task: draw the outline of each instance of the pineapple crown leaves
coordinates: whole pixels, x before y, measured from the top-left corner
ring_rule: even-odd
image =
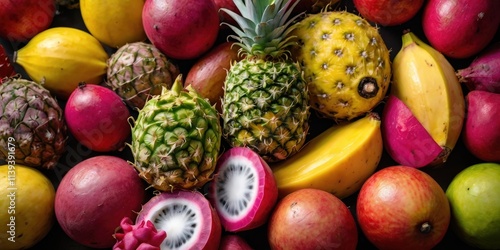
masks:
[[[301,15],[297,15],[288,20],[294,8],[300,0],[295,2],[290,6],[293,1],[285,0],[233,0],[241,15],[238,14],[228,9],[222,8],[220,9],[233,18],[239,27],[226,23],[222,23],[232,29],[236,34],[228,36],[239,42],[234,43],[241,47],[240,53],[249,54],[256,57],[263,58],[270,56],[274,58],[285,56],[288,52],[285,48],[295,44],[294,36],[289,36],[295,27],[290,25]]]

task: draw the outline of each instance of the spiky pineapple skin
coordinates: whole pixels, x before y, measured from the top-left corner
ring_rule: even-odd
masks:
[[[324,11],[316,14],[312,14],[297,23],[293,33],[299,40],[299,44],[292,49],[292,56],[301,63],[304,70],[304,77],[308,82],[311,108],[317,111],[320,115],[337,120],[350,120],[358,117],[370,111],[383,100],[389,87],[391,75],[390,53],[376,27],[372,26],[363,18],[355,14],[344,11]]]
[[[62,109],[56,99],[50,95],[50,92],[41,85],[29,80],[14,78],[8,78],[0,86],[0,161],[3,160],[36,168],[53,169],[57,164],[60,157],[64,153],[67,139],[67,127],[64,118]]]
[[[250,59],[242,60],[231,66],[225,81],[225,92],[222,102],[223,136],[232,147],[242,146],[251,148],[267,161],[272,162],[283,160],[297,153],[304,144],[309,127],[309,108],[308,104],[309,98],[306,83],[303,78],[299,65],[290,61],[266,61],[262,59]]]
[[[187,87],[188,91],[183,91],[179,76],[170,91],[164,87],[160,94],[151,98],[139,112],[138,116],[132,128],[132,136],[131,149],[135,160],[134,165],[139,172],[140,177],[147,181],[151,186],[161,191],[171,191],[179,189],[198,189],[212,179],[220,149],[222,131],[218,112],[207,100],[203,98],[191,88]]]
[[[150,97],[161,93],[162,87],[171,88],[175,79],[180,73],[178,67],[169,60],[164,54],[151,44],[143,42],[133,42],[125,45],[119,48],[116,52],[112,54],[108,61],[107,80],[105,84],[111,88],[133,109],[141,109]]]

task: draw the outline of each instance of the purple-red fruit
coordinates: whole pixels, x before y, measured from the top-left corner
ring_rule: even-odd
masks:
[[[123,102],[120,96],[110,89],[99,85],[91,84],[82,84],[72,92],[66,104],[64,114],[67,125],[71,133],[77,141],[93,151],[102,152],[107,152],[122,149],[131,132],[131,129],[128,120],[130,113],[127,107]]]
[[[93,248],[111,248],[116,242],[113,235],[121,220],[125,217],[135,218],[145,199],[145,185],[138,175],[135,169],[124,159],[113,156],[102,155],[89,158],[72,167],[63,177],[56,191],[55,204],[55,212],[57,221],[67,236],[81,244]]]
[[[461,69],[457,71],[457,75],[461,83],[465,84],[466,87],[470,90],[480,90],[492,92],[496,93],[500,93],[500,42],[497,42],[489,47],[475,58],[467,68]]]
[[[124,217],[120,223],[119,231],[115,232],[114,236],[117,241],[113,247],[113,250],[160,250],[161,244],[166,237],[166,232],[162,230],[158,231],[155,227],[151,221],[142,221],[138,224],[134,224],[130,217]]]
[[[143,8],[142,17],[144,29],[147,36],[154,46],[164,53],[167,57],[177,59],[193,59],[198,57],[210,49],[215,42],[218,34],[220,21],[219,18],[218,10],[213,0],[146,0]]]
[[[219,218],[216,212],[204,195],[198,191],[190,190],[176,190],[171,192],[160,192],[144,204],[136,219],[136,224],[140,224],[144,221],[151,221],[157,230],[162,230],[166,232],[167,236],[161,244],[161,249],[195,249],[218,250],[222,234],[222,229]]]
[[[425,35],[431,45],[446,56],[453,58],[467,58],[475,55],[487,46],[492,40],[500,24],[500,17],[499,13],[500,7],[500,1],[494,0],[430,0],[425,4],[422,19],[422,26]]]
[[[412,113],[410,109],[399,99],[395,95],[390,95],[384,107],[383,113],[381,117],[381,127],[384,140],[384,147],[393,160],[402,165],[414,167],[418,168],[428,166],[438,159],[443,151],[442,147],[437,144],[432,137]]]
[[[227,234],[222,236],[221,242],[219,250],[252,250],[251,246],[247,243],[245,239],[238,235],[234,234]]]
[[[469,152],[481,160],[489,162],[500,162],[500,119],[498,119],[500,115],[500,94],[479,90],[475,90],[468,93],[466,97],[466,115],[462,137],[465,145]]]

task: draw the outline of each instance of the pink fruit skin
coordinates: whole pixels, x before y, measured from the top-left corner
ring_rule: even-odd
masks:
[[[496,42],[478,55],[467,68],[461,69],[457,71],[457,75],[461,83],[465,84],[469,90],[482,90],[491,92],[496,93],[500,93],[500,69],[500,46],[500,42]]]
[[[475,156],[483,161],[492,162],[500,162],[500,121],[498,118],[500,115],[500,94],[486,91],[475,90],[468,93],[466,97],[467,109],[467,113],[462,134],[462,138],[467,149]]]
[[[160,250],[161,244],[166,237],[166,232],[162,230],[158,231],[155,227],[151,221],[143,221],[139,224],[133,224],[132,220],[128,217],[124,217],[120,223],[120,232],[116,232],[114,235],[117,241],[115,245],[113,246],[113,250]]]
[[[240,236],[233,234],[227,234],[222,236],[221,242],[219,250],[252,250],[252,249],[245,240]]]
[[[363,17],[369,21],[385,26],[390,26],[399,25],[404,23],[408,21],[414,17],[424,4],[424,0],[354,0],[353,2],[355,7]]]
[[[0,37],[1,37],[13,42],[26,42],[37,34],[46,29],[50,26],[55,15],[56,11],[55,1],[51,0],[2,0],[0,3]]]
[[[381,119],[381,127],[384,144],[384,147],[393,160],[402,165],[418,168],[427,166],[439,158],[440,154],[443,150],[433,139],[431,136],[412,113],[410,109],[399,99],[393,95],[389,95],[387,102],[384,107]]]
[[[499,27],[500,23],[500,16],[498,12],[500,8],[500,1],[492,0],[429,0],[425,5],[422,18],[422,26],[425,35],[431,45],[446,56],[453,58],[468,58],[478,53],[490,43]]]
[[[65,120],[70,131],[77,141],[93,151],[102,152],[107,152],[121,149],[125,146],[125,142],[130,134],[131,130],[128,120],[130,113],[127,107],[119,96],[113,91],[103,86],[92,84],[86,84],[75,89],[70,96],[65,106]]]
[[[143,8],[142,19],[145,32],[151,43],[166,55],[171,58],[178,59],[192,59],[198,57],[210,49],[216,41],[219,29],[219,17],[218,10],[213,0],[146,0]]]
[[[391,166],[382,169],[373,174],[363,185],[358,195],[356,209],[358,224],[367,239],[375,245],[378,249],[413,250],[431,249],[439,243],[445,235],[449,226],[451,215],[449,203],[445,193],[439,184],[430,176],[421,170],[405,166]],[[429,232],[421,232],[422,225],[430,225]]]
[[[285,250],[344,249],[345,250],[356,249],[358,238],[358,230],[353,215],[344,203],[338,198],[330,193],[322,190],[305,188],[295,191],[289,194],[279,201],[274,210],[269,220],[268,229],[268,239],[271,249],[276,250],[280,249]]]
[[[204,195],[197,191],[185,190],[176,190],[172,192],[162,192],[153,197],[143,205],[136,219],[136,224],[139,224],[148,219],[153,213],[157,212],[158,207],[154,208],[161,202],[170,199],[179,199],[188,200],[198,205],[198,208],[202,213],[200,217],[203,221],[200,235],[195,245],[191,246],[191,249],[195,249],[218,250],[222,234],[222,229],[219,217],[214,209]],[[157,228],[157,230],[165,230],[161,228]],[[168,240],[168,231],[166,231],[167,235]]]
[[[124,217],[135,218],[145,198],[145,186],[134,168],[126,161],[118,157],[102,155],[89,158],[79,163],[69,170],[61,181],[56,191],[55,204],[55,211],[57,220],[62,229],[70,238],[83,245],[94,248],[110,248],[117,242],[112,236]]]
[[[216,176],[209,186],[209,198],[211,203],[218,212],[222,224],[226,231],[233,232],[240,232],[256,228],[266,223],[278,199],[278,191],[277,184],[270,166],[256,153],[250,149],[245,147],[234,147],[223,153],[218,161],[214,176]],[[247,215],[242,220],[232,220],[219,211],[224,208],[218,208],[216,189],[217,174],[219,173],[220,169],[229,159],[235,157],[243,157],[250,160],[258,173],[259,183],[259,188],[258,195],[262,195],[256,199],[254,204],[249,204],[251,208]]]

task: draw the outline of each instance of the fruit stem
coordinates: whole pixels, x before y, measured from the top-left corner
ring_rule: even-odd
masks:
[[[420,233],[427,234],[431,232],[432,230],[432,226],[429,222],[425,222],[421,224],[419,229]]]

